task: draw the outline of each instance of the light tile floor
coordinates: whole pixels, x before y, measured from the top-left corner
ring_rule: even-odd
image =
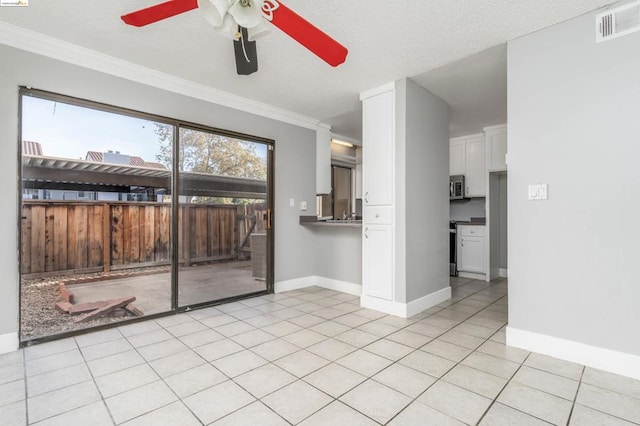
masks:
[[[227,304],[43,344],[0,356],[0,422],[4,425],[203,425],[428,425],[507,425],[569,424],[574,425],[640,425],[640,382],[594,369],[505,346],[505,327],[507,320],[507,284],[504,279],[488,284],[475,280],[452,279],[453,299],[407,320],[360,308],[358,297],[314,287]]]

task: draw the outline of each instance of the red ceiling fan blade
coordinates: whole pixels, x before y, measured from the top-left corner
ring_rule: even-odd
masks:
[[[195,9],[198,8],[198,0],[171,0],[164,3],[159,4],[143,9],[121,16],[121,18],[125,23],[133,26],[140,27]]]
[[[335,67],[343,63],[346,59],[348,52],[346,48],[322,31],[293,11],[278,1],[278,6],[272,9],[272,17],[271,22],[277,27],[304,46],[316,55],[332,66]]]

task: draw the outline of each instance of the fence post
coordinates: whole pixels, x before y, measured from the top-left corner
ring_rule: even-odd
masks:
[[[111,229],[110,204],[106,202],[103,206],[103,270],[105,273],[110,271],[111,255]]]

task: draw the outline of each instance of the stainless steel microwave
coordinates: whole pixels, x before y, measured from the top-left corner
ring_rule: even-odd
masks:
[[[450,177],[450,200],[460,200],[465,198],[465,179],[464,175],[455,175]]]

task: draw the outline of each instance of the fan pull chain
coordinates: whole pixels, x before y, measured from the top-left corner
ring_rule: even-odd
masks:
[[[245,40],[244,36],[242,32],[242,27],[240,30],[240,36],[243,53],[246,61],[249,63],[251,62],[249,58],[248,57],[245,46]]]

